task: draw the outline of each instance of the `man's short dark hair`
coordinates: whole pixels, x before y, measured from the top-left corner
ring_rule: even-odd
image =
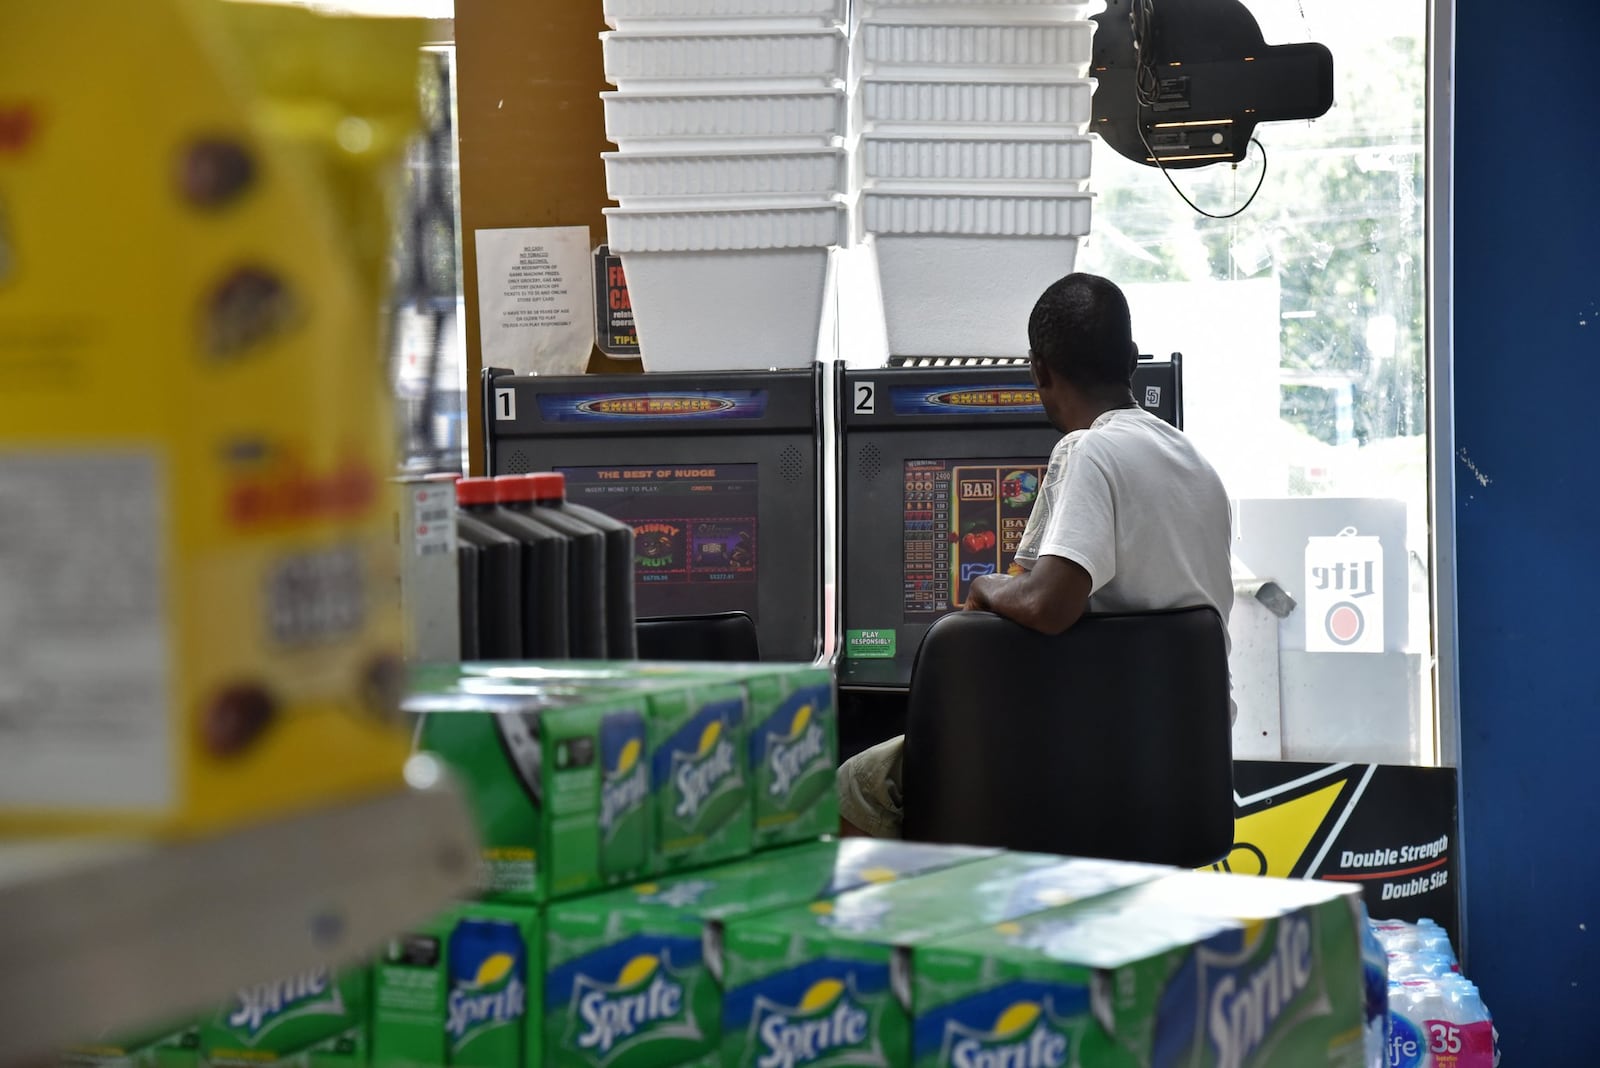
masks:
[[[1094,391],[1129,386],[1139,351],[1132,339],[1130,310],[1123,292],[1108,279],[1088,273],[1073,273],[1050,285],[1036,302],[1028,322],[1028,339],[1033,355],[1077,388]]]

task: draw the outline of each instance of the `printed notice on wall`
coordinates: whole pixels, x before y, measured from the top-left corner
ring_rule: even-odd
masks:
[[[550,227],[476,230],[481,351],[484,365],[509,368],[519,373],[576,374],[585,370],[594,341],[592,262],[588,227]]]

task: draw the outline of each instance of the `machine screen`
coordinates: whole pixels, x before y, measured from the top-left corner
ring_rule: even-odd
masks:
[[[1037,460],[906,460],[906,623],[930,622],[966,602],[966,593],[976,577],[1010,571],[1046,467]]]
[[[1039,460],[907,460],[904,464],[904,621],[929,622],[964,603],[972,580],[980,575],[1010,570],[1047,465]]]
[[[757,463],[557,468],[566,476],[568,499],[629,523],[635,530],[635,577],[637,610],[639,617],[742,611],[757,619],[758,540],[757,521],[758,467]]]

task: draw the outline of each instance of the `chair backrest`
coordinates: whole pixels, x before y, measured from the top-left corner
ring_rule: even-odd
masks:
[[[750,616],[742,611],[711,614],[641,618],[636,627],[639,658],[643,660],[722,662],[754,662],[759,660],[759,647],[756,627]]]
[[[910,689],[903,788],[906,838],[1198,867],[1216,861],[1232,849],[1233,813],[1229,676],[1223,622],[1210,607],[1154,613],[1086,616],[1061,635],[1047,636],[985,612],[951,613],[931,627],[918,653]]]

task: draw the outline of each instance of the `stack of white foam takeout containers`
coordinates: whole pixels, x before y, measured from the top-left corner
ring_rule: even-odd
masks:
[[[1025,327],[1032,305],[1046,285],[1072,271],[1078,246],[1090,223],[1089,173],[1093,82],[1089,76],[1097,0],[858,0],[853,31],[854,160],[860,195],[858,226],[876,252],[890,353],[907,356],[1017,356],[1026,351]]]
[[[846,92],[847,63],[846,0],[604,0],[605,21],[614,29],[601,35],[606,77],[617,90],[603,94],[607,137],[618,149],[604,156],[609,195],[620,205],[607,210],[610,249],[622,257],[646,370],[693,370],[805,366],[815,359],[831,248],[847,239]]]

